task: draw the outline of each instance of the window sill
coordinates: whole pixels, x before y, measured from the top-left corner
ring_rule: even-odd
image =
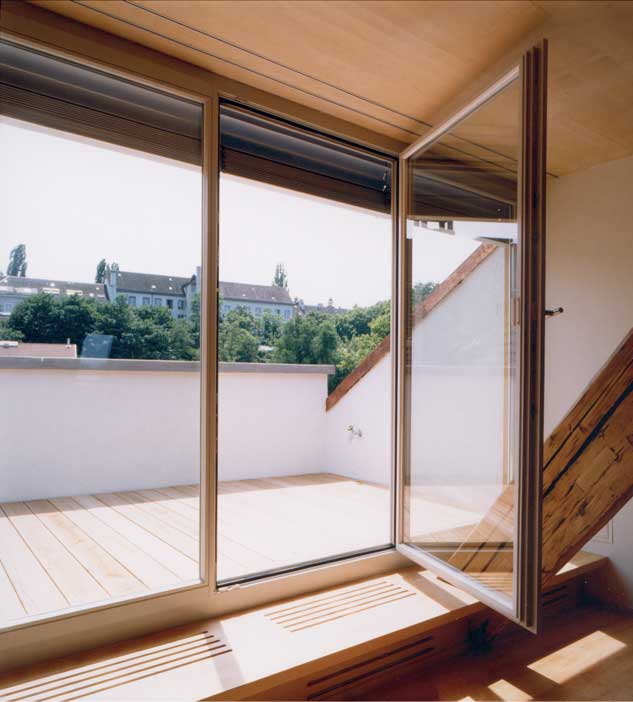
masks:
[[[489,610],[475,599],[420,568],[407,568],[388,575],[363,579],[350,586],[332,588],[315,595],[287,600],[232,616],[206,620],[4,675],[0,679],[0,696],[42,698],[47,697],[117,699],[238,699],[287,695],[293,698],[320,697],[357,679],[369,665],[382,670],[408,662],[420,664],[422,656],[460,653],[470,618]],[[606,558],[581,553],[548,584],[548,591],[576,581],[606,563]]]

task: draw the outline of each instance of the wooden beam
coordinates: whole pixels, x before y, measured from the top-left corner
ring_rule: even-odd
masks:
[[[543,579],[549,579],[556,570],[584,546],[633,496],[633,328],[604,367],[590,384],[585,392],[545,443],[544,452],[543,517]]]
[[[633,328],[601,371],[596,375],[583,394],[546,441],[544,447],[542,569],[543,582],[547,581],[589,541],[633,496]],[[509,484],[451,559],[451,564],[468,572],[505,571],[512,567],[506,551],[500,550],[482,557],[487,543],[499,541],[500,535],[511,534],[515,511],[507,506],[513,503],[515,488]]]

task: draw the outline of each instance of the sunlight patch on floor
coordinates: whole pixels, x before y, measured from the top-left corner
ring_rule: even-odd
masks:
[[[611,636],[601,631],[596,631],[532,663],[528,667],[539,674],[548,678],[554,682],[560,684],[564,683],[604,660],[626,648],[626,644]]]

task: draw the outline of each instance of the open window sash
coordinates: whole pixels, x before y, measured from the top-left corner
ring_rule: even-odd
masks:
[[[545,41],[522,56],[522,62],[462,110],[408,148],[400,157],[398,460],[396,540],[398,551],[533,632],[538,627],[541,569],[542,438],[545,203],[546,71],[547,47]]]

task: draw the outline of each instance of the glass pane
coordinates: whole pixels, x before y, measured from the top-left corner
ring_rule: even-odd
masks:
[[[225,105],[221,110],[222,171],[220,179],[218,525],[218,578],[221,583],[391,544],[391,361],[389,346],[392,230],[389,187],[391,163]]]
[[[2,237],[0,288],[0,445],[0,627],[31,618],[150,593],[199,581],[200,383],[198,302],[195,290],[201,258],[201,168],[5,116],[0,123],[0,214]]]
[[[409,187],[406,236],[410,243],[410,305],[406,370],[407,436],[404,498],[405,502],[404,541],[478,580],[512,607],[516,446],[516,411],[517,329],[512,314],[517,258],[517,176],[520,142],[519,84],[517,80],[435,142],[408,160]]]

